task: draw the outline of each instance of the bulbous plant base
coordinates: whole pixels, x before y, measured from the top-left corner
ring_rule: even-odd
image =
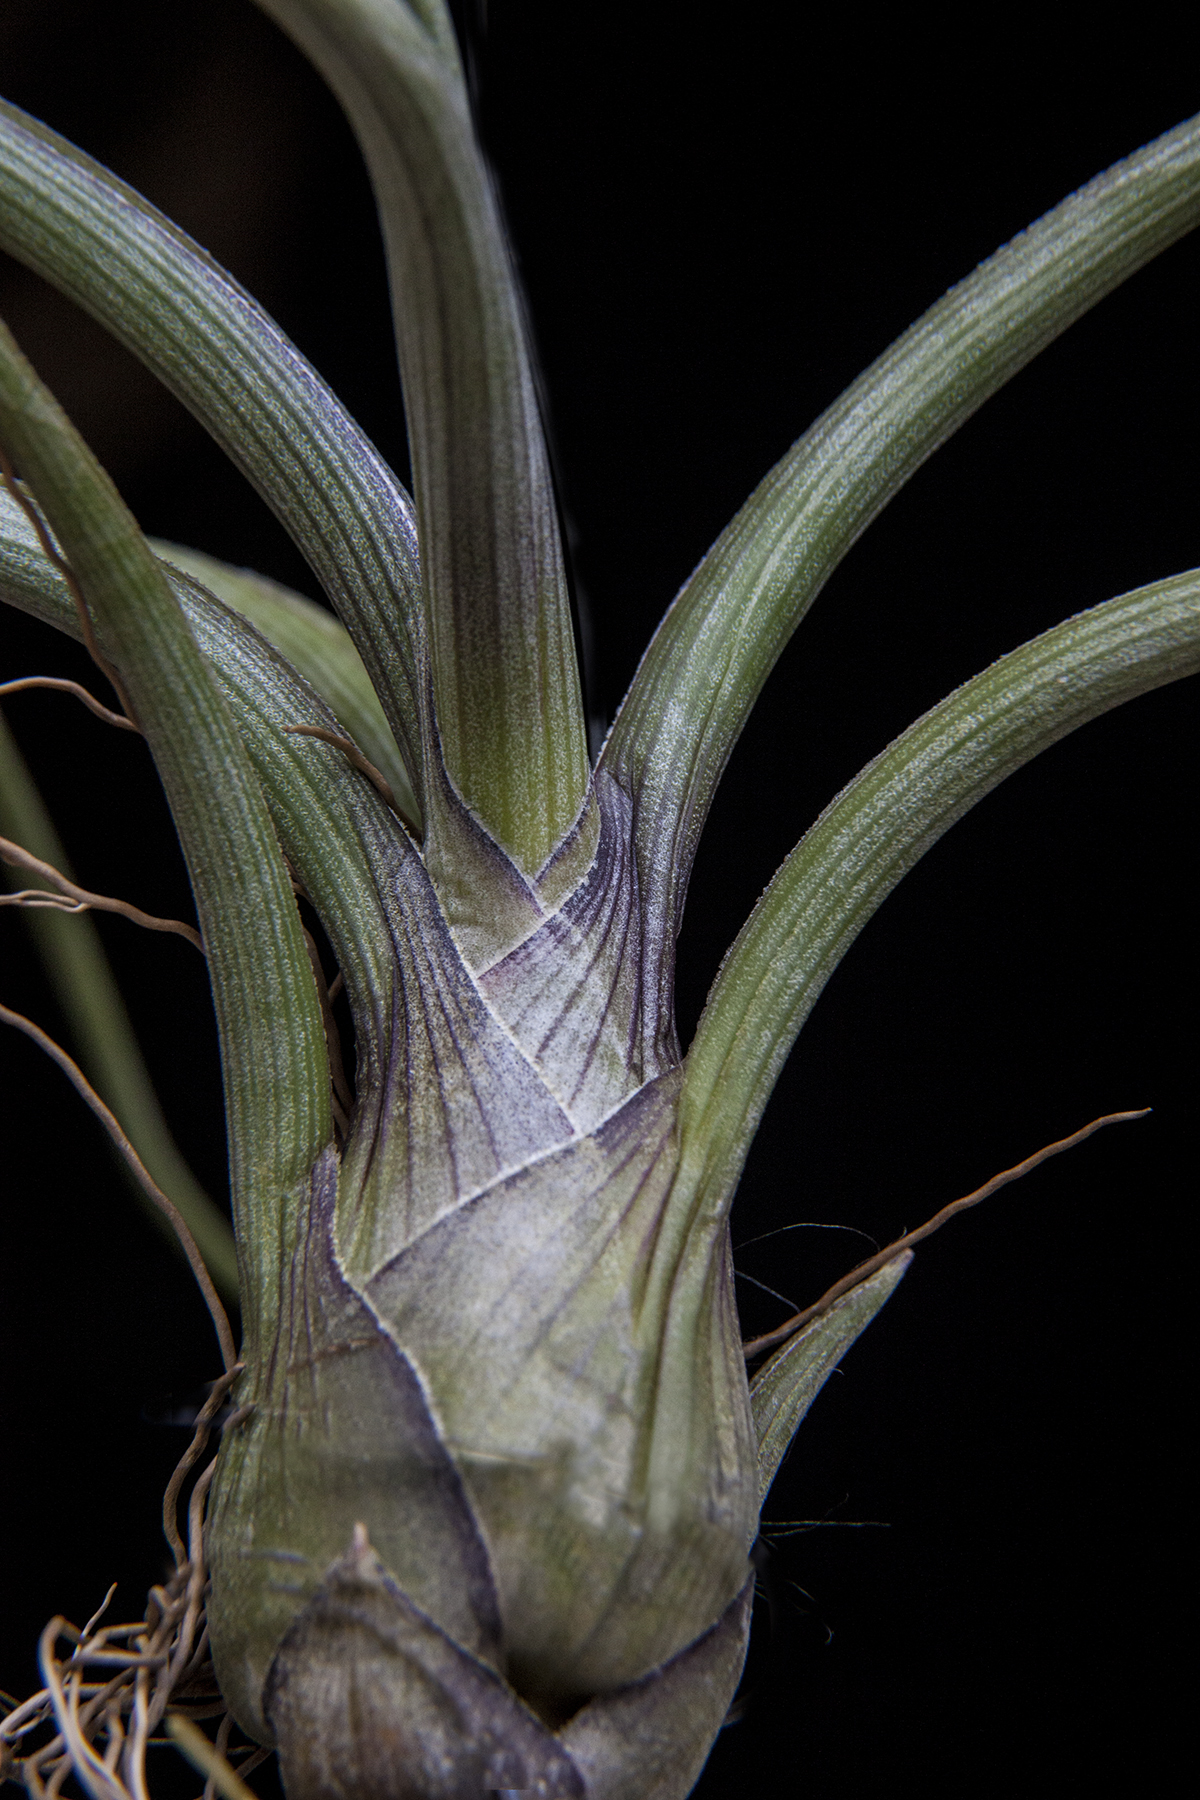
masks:
[[[288,1800],[480,1800],[497,1791],[517,1789],[543,1800],[683,1800],[697,1778],[731,1702],[743,1665],[750,1618],[752,1579],[708,1631],[659,1669],[587,1704],[556,1733],[550,1730],[494,1670],[461,1649],[409,1600],[385,1570],[360,1526],[348,1553],[330,1567],[320,1588],[291,1625],[272,1663],[264,1697],[266,1715],[276,1736]]]

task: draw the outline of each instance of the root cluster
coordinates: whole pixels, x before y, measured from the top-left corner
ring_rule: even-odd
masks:
[[[244,1749],[237,1774],[227,1760],[232,1723],[214,1678],[205,1615],[208,1578],[204,1550],[204,1517],[216,1460],[210,1460],[193,1484],[182,1519],[180,1500],[188,1477],[205,1452],[217,1416],[241,1367],[237,1365],[218,1380],[197,1418],[194,1436],[163,1496],[163,1526],[175,1565],[170,1579],[150,1590],[143,1619],[131,1624],[103,1624],[115,1587],[82,1631],[59,1615],[48,1623],[39,1640],[39,1663],[45,1686],[0,1721],[0,1780],[21,1781],[34,1800],[54,1800],[71,1774],[91,1800],[149,1800],[145,1755],[151,1743],[161,1743],[165,1720],[218,1721],[215,1745],[205,1739],[201,1758],[191,1748],[198,1730],[178,1732],[185,1752],[209,1772],[203,1799],[243,1792],[240,1778],[271,1753],[249,1745]]]

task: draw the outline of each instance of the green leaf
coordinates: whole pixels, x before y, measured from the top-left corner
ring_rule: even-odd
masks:
[[[719,1218],[732,1193],[753,1133],[791,1045],[830,974],[884,898],[943,832],[1012,772],[1073,729],[1126,700],[1200,669],[1200,572],[1193,571],[1127,594],[1077,615],[1002,658],[929,711],[862,771],[822,815],[779,868],[718,972],[686,1061],[680,1116],[682,1165]]]
[[[187,861],[207,956],[222,1053],[234,1208],[246,1339],[253,1346],[263,1310],[278,1304],[278,1264],[288,1237],[284,1221],[303,1199],[318,1155],[331,1138],[328,1066],[320,1006],[283,857],[251,766],[212,675],[156,561],[105,473],[0,326],[0,435],[48,518],[126,689],[159,770]]]
[[[361,652],[419,794],[423,777],[423,621],[415,528],[409,496],[330,390],[264,311],[191,239],[127,186],[48,128],[9,104],[0,102],[0,245],[89,312],[148,366],[193,413],[255,486],[297,542]]]
[[[504,1595],[508,1663],[527,1690],[606,1688],[687,1647],[743,1584],[757,1498],[748,1393],[724,1245],[711,1254],[674,1184],[676,1074],[646,1086],[587,1133],[579,1132],[484,998],[457,950],[419,857],[368,784],[329,746],[284,735],[284,723],[329,717],[311,691],[250,625],[176,571],[174,587],[233,710],[286,850],[313,898],[345,972],[358,1034],[358,1102],[335,1193],[329,1165],[289,1221],[306,1250],[299,1276],[243,1382],[257,1409],[226,1443],[210,1516],[214,1632],[225,1690],[244,1722],[262,1731],[261,1690],[280,1639],[360,1520],[410,1599],[475,1655],[496,1656],[485,1598],[494,1576]],[[0,588],[25,609],[77,631],[62,581],[0,508]],[[565,958],[573,984],[572,947],[551,932],[522,962],[532,989],[539,983],[528,957]],[[490,1548],[472,1547],[471,1511],[481,1517]],[[585,1609],[570,1571],[590,1568]],[[587,1381],[564,1378],[586,1356]]]
[[[1003,248],[936,304],[862,375],[769,473],[700,564],[659,627],[615,722],[601,761],[636,802],[638,870],[647,914],[660,921],[658,965],[645,973],[660,989],[664,1014],[670,1010],[673,946],[695,849],[717,782],[766,677],[821,586],[871,520],[931,453],[1033,356],[1108,292],[1200,220],[1200,123],[1200,117],[1172,131],[1101,175]]]
[[[912,1252],[905,1252],[840,1298],[825,1312],[792,1337],[758,1370],[750,1384],[752,1414],[758,1438],[759,1501],[761,1505],[809,1407],[846,1352],[894,1292],[912,1260]]]
[[[403,813],[419,822],[421,813],[405,765],[365,667],[345,627],[327,609],[253,571],[232,566],[196,550],[151,538],[147,542],[162,561],[193,576],[204,588],[253,623],[326,702],[340,726],[387,780]]]
[[[388,1069],[395,975],[393,932],[380,894],[397,885],[399,827],[368,782],[353,770],[341,752],[325,744],[287,734],[286,726],[300,724],[336,728],[337,721],[308,685],[247,621],[213,598],[193,578],[164,564],[163,570],[218,683],[252,763],[282,846],[322,919],[345,978],[360,1037],[359,1112],[378,1111],[372,1078]],[[26,517],[11,497],[0,489],[0,598],[77,639],[81,628],[63,576],[47,560]]]
[[[317,910],[344,975],[357,1033],[358,1067],[355,1127],[345,1151],[342,1186],[347,1198],[343,1228],[347,1255],[367,1261],[392,1254],[461,1196],[518,1166],[525,1156],[571,1136],[571,1122],[486,1004],[462,962],[418,854],[368,782],[351,768],[340,750],[286,733],[288,724],[335,725],[333,717],[293,668],[246,621],[206,593],[193,578],[167,568],[175,594],[222,688],[264,793],[284,849]],[[0,595],[75,637],[80,629],[63,578],[47,561],[16,502],[0,493]]]
[[[397,342],[407,415],[438,723],[447,771],[463,799],[528,878],[538,874],[574,824],[585,799],[588,769],[582,708],[556,508],[518,299],[496,199],[475,139],[449,13],[437,0],[424,0],[419,9],[397,0],[259,0],[324,74],[352,123],[374,185],[389,264]],[[427,810],[434,849],[440,832],[435,807]]]
[[[37,910],[24,916],[78,1049],[85,1073],[111,1108],[155,1181],[178,1207],[223,1298],[235,1304],[238,1300],[236,1252],[229,1223],[195,1178],[180,1153],[167,1126],[96,927],[87,915],[65,916],[53,910]],[[47,810],[4,719],[0,715],[0,832],[69,876],[70,864]],[[177,1250],[176,1236],[157,1207],[150,1206],[139,1183],[129,1185],[151,1219]],[[38,885],[25,877],[20,885]]]

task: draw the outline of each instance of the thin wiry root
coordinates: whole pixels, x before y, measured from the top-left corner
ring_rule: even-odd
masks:
[[[0,905],[17,905],[29,908],[46,907],[68,912],[95,910],[115,913],[149,930],[174,934],[185,938],[203,953],[203,945],[198,931],[183,922],[150,915],[129,903],[91,892],[80,887],[48,863],[6,838],[0,837],[0,860],[10,867],[20,868],[51,884],[55,892],[37,888],[0,895]]]
[[[1144,1108],[1113,1113],[1099,1117],[1066,1138],[1051,1143],[1012,1167],[997,1174],[976,1190],[946,1205],[922,1225],[898,1238],[834,1283],[817,1302],[787,1320],[779,1327],[743,1343],[742,1349],[747,1360],[783,1343],[816,1318],[827,1312],[837,1300],[876,1273],[896,1257],[930,1236],[956,1214],[980,1203],[1002,1187],[1020,1178],[1051,1157],[1075,1147],[1101,1128],[1110,1124],[1135,1120],[1147,1116],[1151,1109]]]
[[[389,808],[400,821],[410,836],[419,844],[422,840],[421,830],[400,806],[389,783],[378,768],[370,761],[350,738],[322,727],[305,725],[283,727],[285,734],[309,737],[339,749],[355,769],[366,776]]]
[[[116,1587],[81,1631],[59,1615],[42,1632],[38,1656],[45,1686],[0,1721],[0,1780],[22,1781],[33,1800],[55,1800],[70,1775],[93,1800],[148,1800],[145,1753],[170,1714],[187,1725],[182,1746],[194,1762],[200,1720],[219,1719],[215,1744],[205,1739],[205,1798],[237,1792],[245,1774],[270,1754],[249,1745],[230,1753],[231,1722],[213,1675],[205,1617],[208,1578],[204,1554],[204,1517],[215,1460],[209,1462],[193,1485],[184,1520],[179,1519],[184,1482],[206,1449],[215,1420],[241,1368],[239,1363],[219,1378],[197,1417],[193,1438],[164,1495],[164,1530],[175,1566],[169,1581],[150,1590],[143,1620],[118,1626],[102,1624]],[[231,1753],[241,1758],[237,1774],[228,1759]],[[234,1413],[226,1430],[243,1415]]]
[[[233,1338],[226,1313],[192,1234],[179,1210],[153,1179],[115,1116],[88,1081],[79,1067],[55,1041],[30,1019],[0,1004],[0,1023],[11,1025],[38,1045],[64,1073],[104,1128],[132,1174],[153,1204],[164,1214],[175,1232],[212,1319],[225,1369],[229,1370],[237,1360]]]
[[[117,670],[104,655],[96,638],[89,610],[76,576],[55,545],[52,535],[31,495],[20,484],[5,450],[0,445],[0,478],[30,521],[44,554],[62,575],[66,583],[78,616],[85,645],[92,660],[112,686],[119,700],[129,728],[141,732],[134,713]]]
[[[80,700],[96,717],[117,728],[138,733],[138,728],[130,718],[102,705],[87,689],[77,682],[65,678],[35,676],[16,679],[0,684],[0,697],[31,690],[47,690],[66,693]]]

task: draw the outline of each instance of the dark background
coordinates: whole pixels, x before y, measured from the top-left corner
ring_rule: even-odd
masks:
[[[773,1540],[743,1722],[722,1735],[698,1792],[708,1798],[797,1791],[824,1800],[915,1790],[925,1795],[1158,1791],[1186,1726],[1177,1642],[1193,1533],[1179,1450],[1190,1382],[1195,974],[1192,869],[1195,685],[1183,683],[1091,724],[989,798],[907,879],[838,971],[788,1066],[753,1152],[735,1215],[735,1244],[794,1221],[841,1222],[885,1241],[994,1172],[1104,1110],[1153,1104],[1153,1119],[1103,1134],[935,1239],[814,1409],[766,1512],[823,1525]],[[495,3],[480,60],[482,107],[541,347],[561,474],[598,646],[593,703],[611,716],[660,611],[751,487],[814,415],[950,283],[1091,174],[1196,110],[1196,87],[1170,42],[954,39],[893,28],[864,37],[857,9],[815,38],[807,9],[768,3],[706,29],[682,6],[585,8]],[[825,801],[908,720],[1005,650],[1077,609],[1199,561],[1195,485],[1197,240],[1172,250],[1049,349],[922,471],[847,559],[780,664],[722,786],[694,878],[680,954],[680,1021],[689,1034],[722,952],[778,862]],[[115,1578],[127,1613],[158,1574],[157,1499],[185,1435],[161,1419],[194,1403],[217,1358],[185,1273],[132,1206],[89,1119],[32,1045],[2,1037],[1,1684],[27,1692],[37,1631],[55,1609],[80,1620]],[[406,465],[384,278],[369,196],[348,130],[306,64],[248,3],[9,0],[0,13],[0,89],[99,156],[188,228],[272,310],[388,455]],[[100,331],[22,271],[2,265],[0,310],[117,480],[143,526],[314,590],[284,535],[187,415]],[[8,706],[86,884],[169,914],[189,906],[171,830],[141,748],[50,697]],[[223,1187],[219,1079],[201,972],[184,945],[102,925],[181,1145],[214,1192]],[[813,1230],[746,1247],[738,1266],[803,1304],[860,1255],[860,1239]],[[73,648],[16,616],[5,618],[0,674],[84,670]],[[0,920],[3,999],[58,1027],[16,918]],[[748,1326],[775,1323],[779,1306],[742,1283]]]

